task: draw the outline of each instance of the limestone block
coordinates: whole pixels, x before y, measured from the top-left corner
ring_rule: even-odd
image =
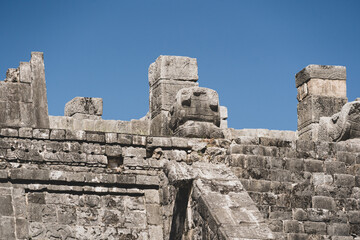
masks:
[[[48,129],[34,129],[33,132],[33,137],[39,139],[49,139],[50,135],[50,130]]]
[[[360,211],[350,211],[348,212],[349,222],[351,223],[355,223],[359,224],[360,222]]]
[[[312,199],[312,204],[313,208],[317,208],[330,210],[335,211],[336,209],[336,204],[333,198],[332,197],[318,196],[313,196]]]
[[[86,140],[86,132],[82,130],[66,130],[66,134],[65,136],[67,140]]]
[[[105,140],[105,135],[104,133],[96,132],[86,132],[86,140],[90,142],[103,142],[104,144]]]
[[[228,128],[228,124],[227,120],[228,116],[228,111],[227,107],[223,106],[220,106],[220,127],[221,129],[225,129]]]
[[[293,220],[284,220],[284,232],[289,233],[300,233],[304,231],[302,226],[299,221]]]
[[[33,104],[31,103],[19,103],[20,113],[20,121],[19,125],[23,127],[35,127],[35,118]]]
[[[145,136],[133,135],[133,137],[132,144],[136,146],[144,146],[145,148],[147,141],[147,137]]]
[[[11,195],[3,195],[1,196],[0,197],[0,216],[12,216],[13,214],[12,199]]]
[[[146,190],[145,193],[145,199],[146,203],[151,203],[158,204],[160,203],[159,192],[158,190]]]
[[[16,239],[15,236],[15,222],[13,217],[4,217],[0,218],[0,231],[2,239]]]
[[[228,121],[226,120],[221,120],[220,123],[220,128],[223,129],[227,129],[228,127]]]
[[[102,98],[97,98],[79,97],[75,97],[65,105],[65,116],[72,116],[78,113],[92,115],[101,116],[103,112],[103,102]]]
[[[161,226],[150,226],[149,229],[149,240],[155,240],[162,239],[163,234],[163,230]]]
[[[349,233],[350,229],[348,224],[336,223],[332,223],[332,224],[328,226],[327,231],[328,235],[334,236],[332,235],[341,236],[345,236],[349,235]]]
[[[167,111],[161,111],[161,112],[152,119],[151,118],[150,125],[150,135],[153,136],[169,136],[170,134],[169,123],[170,117],[170,113]]]
[[[148,120],[136,120],[134,119],[130,121],[131,134],[144,135],[149,135],[149,125],[150,121]]]
[[[197,62],[196,58],[192,58],[179,56],[168,56],[162,55],[157,58],[155,62],[150,65],[148,77],[149,77],[149,83],[151,87],[157,80],[162,79],[184,80],[187,81],[198,81],[198,71]]]
[[[319,124],[317,123],[312,123],[304,127],[298,131],[299,140],[310,141],[317,141],[318,139],[318,134]]]
[[[309,65],[306,67],[298,73],[297,73],[295,77],[296,79],[296,87],[298,87],[309,80],[310,79],[315,78],[319,79],[338,80],[346,80],[346,67],[342,66],[320,65]]]
[[[157,176],[140,175],[137,175],[136,178],[136,184],[143,185],[157,185],[155,186],[159,185],[160,181],[159,182],[159,177]]]
[[[105,142],[108,143],[116,143],[117,141],[117,133],[105,133]]]
[[[147,220],[148,224],[153,225],[161,225],[162,221],[161,222],[162,216],[160,214],[160,208],[159,204],[147,204],[146,207],[147,216]]]
[[[29,237],[29,225],[27,220],[23,218],[16,218],[16,225],[15,223],[16,229],[16,235],[18,239],[28,239]]]
[[[198,84],[194,82],[184,82],[173,80],[159,80],[155,85],[151,86],[149,95],[150,101],[150,108],[151,118],[154,118],[160,111],[164,110],[169,111],[175,100],[176,95],[179,90],[185,88],[197,86]]]
[[[164,170],[169,180],[169,183],[178,187],[183,185],[195,179],[196,175],[191,169],[190,167],[183,162],[179,163],[174,161],[170,161],[166,163],[164,167],[165,167]]]
[[[72,115],[72,117],[80,120],[88,119],[95,120],[101,120],[101,116],[87,114],[79,113],[74,113],[76,114]]]
[[[355,176],[347,174],[334,174],[334,184],[338,186],[345,187],[354,187],[355,185]]]
[[[218,127],[211,123],[205,122],[187,121],[186,123],[180,126],[175,130],[174,135],[175,136],[179,137],[200,138],[224,138],[224,136],[222,130]]]
[[[296,208],[292,210],[293,214],[293,219],[300,221],[306,221],[307,219],[307,212],[300,208]]]
[[[298,110],[298,130],[300,130],[304,127],[312,123],[318,123],[321,117],[328,117],[340,111],[343,105],[347,103],[347,99],[345,98],[322,97],[318,96],[309,96],[302,101],[298,103],[297,112]]]
[[[322,79],[311,79],[311,80],[307,82],[307,86],[308,90],[307,91],[309,95],[316,95],[332,97],[341,98],[346,98],[346,80],[334,80],[330,81]]]
[[[223,106],[220,106],[220,117],[222,120],[226,120],[228,117],[228,111],[227,107]]]
[[[47,99],[47,93],[46,88],[45,75],[44,60],[43,53],[39,52],[32,52],[31,55],[30,65],[31,67],[31,82],[33,105],[34,109],[35,123],[35,127],[40,128],[49,128],[48,106]]]
[[[105,151],[107,156],[116,157],[120,157],[122,153],[122,148],[118,145],[106,145],[105,149],[106,149]]]
[[[65,130],[61,129],[52,129],[50,135],[50,139],[53,140],[64,140],[65,138]]]
[[[0,100],[5,101],[29,102],[32,102],[31,88],[29,84],[18,83],[8,82],[0,82]]]
[[[18,137],[19,135],[19,133],[17,129],[7,128],[3,128],[2,130],[1,128],[0,134],[1,136],[14,137]]]
[[[28,62],[20,62],[19,69],[19,78],[20,82],[27,83],[31,83],[31,70],[30,63]]]
[[[150,148],[162,147],[167,148],[171,148],[172,146],[172,139],[167,137],[148,137],[147,140],[147,147]]]
[[[118,134],[117,135],[117,143],[124,145],[131,145],[132,141],[132,135],[120,133]]]

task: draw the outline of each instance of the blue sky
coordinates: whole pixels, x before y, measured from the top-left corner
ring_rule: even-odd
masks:
[[[295,74],[308,64],[345,65],[347,69],[347,94],[350,101],[360,96],[360,1],[354,0],[340,1],[296,1],[292,0],[276,1],[239,1],[158,1],[152,0],[136,1],[95,1],[91,0],[79,1],[42,1],[34,0],[30,1],[2,0],[0,6],[0,79],[4,79],[7,68],[17,67],[20,61],[29,61],[31,51],[42,51],[45,55],[45,66],[48,96],[49,115],[63,115],[65,103],[77,96],[92,97],[101,97],[104,101],[103,119],[131,120],[144,116],[148,110],[148,83],[147,76],[148,66],[160,55],[177,55],[195,57],[198,61],[200,86],[214,89],[219,93],[221,105],[227,106],[229,111],[229,127],[240,129],[245,128],[261,128],[287,130],[296,130],[297,124]]]

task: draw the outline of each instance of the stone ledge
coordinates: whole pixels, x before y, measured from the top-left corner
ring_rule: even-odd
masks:
[[[295,78],[296,80],[296,87],[298,87],[312,78],[326,79],[329,80],[346,80],[346,67],[342,66],[324,65],[309,65],[296,74]]]
[[[56,184],[57,186],[66,185],[64,186],[74,185],[78,186],[95,185],[111,187],[116,187],[116,185],[127,186],[138,186],[141,188],[156,187],[160,185],[160,180],[157,175],[129,174],[101,174],[86,172],[80,172],[74,173],[65,171],[53,170],[27,169],[10,169],[6,170],[0,170],[0,179],[18,182],[28,181],[37,182],[41,184]],[[58,182],[61,185],[57,185]]]

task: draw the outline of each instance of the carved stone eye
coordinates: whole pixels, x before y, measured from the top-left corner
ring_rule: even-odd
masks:
[[[210,104],[210,109],[214,111],[215,112],[219,111],[218,110],[218,105],[216,105]]]
[[[181,103],[183,107],[187,106],[190,107],[191,103],[191,99],[189,98],[187,99],[183,99]]]

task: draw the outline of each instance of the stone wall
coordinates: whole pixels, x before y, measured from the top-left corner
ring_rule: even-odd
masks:
[[[287,141],[276,139],[249,137],[240,137],[231,144],[227,163],[238,177],[262,213],[272,231],[277,234],[276,239],[330,239],[354,239],[350,236],[360,236],[359,221],[360,212],[359,206],[360,202],[359,198],[360,182],[359,172],[360,154],[360,140],[353,140],[337,143],[302,141]]]
[[[30,62],[21,62],[19,67],[17,68],[8,69],[5,81],[0,81],[0,126],[25,127],[25,126],[43,128],[48,128],[49,126],[46,88],[44,62],[43,53],[37,52],[32,52]]]
[[[48,116],[47,108],[43,58],[42,53],[33,53],[30,63],[21,63],[19,69],[9,69],[6,81],[0,83],[0,104],[5,104],[0,114],[0,239],[132,239],[155,240],[162,239],[181,240],[200,239],[233,240],[258,239],[319,240],[360,239],[360,177],[359,100],[346,104],[345,78],[344,67],[312,66],[306,68],[297,75],[299,122],[304,121],[298,132],[260,129],[227,129],[227,110],[219,104],[216,92],[209,89],[197,87],[197,60],[185,57],[162,56],[149,68],[150,98],[150,111],[143,119],[127,121],[102,119],[102,99],[76,97],[65,106],[65,116]],[[318,109],[311,98],[324,100],[330,97],[332,102],[340,100],[334,109],[329,103]],[[23,108],[8,108],[28,104],[30,110],[24,115]],[[339,93],[333,93],[334,86],[340,88]],[[179,84],[176,89],[168,90],[174,84]],[[307,106],[312,111],[303,111]]]
[[[28,136],[15,137],[15,129],[2,129],[0,143],[1,158],[0,162],[1,190],[0,204],[1,226],[0,236],[10,239],[141,239],[157,239],[162,233],[162,218],[160,209],[159,190],[160,179],[163,175],[160,171],[160,162],[146,161],[146,138],[139,136],[120,136],[115,140],[111,140],[103,134],[85,133],[86,141],[82,141],[79,132],[64,132],[60,135],[58,130],[40,129],[27,129]],[[143,161],[149,164],[143,167],[135,167],[133,163]]]
[[[132,239],[158,239],[159,234],[163,234],[165,240],[169,238],[176,201],[176,195],[180,188],[170,183],[163,170],[166,162],[182,162],[194,170],[197,163],[207,163],[210,170],[205,174],[212,182],[209,186],[222,186],[225,180],[230,184],[245,190],[261,213],[265,224],[271,229],[276,239],[308,239],[308,235],[316,239],[326,239],[332,236],[347,236],[338,239],[353,239],[350,234],[359,235],[359,206],[360,180],[359,176],[360,156],[360,142],[357,140],[335,143],[300,141],[290,141],[260,137],[240,137],[233,140],[221,139],[198,139],[171,137],[151,137],[123,134],[51,129],[5,128],[1,131],[0,151],[1,165],[0,169],[2,198],[1,218],[3,223],[2,235],[24,239],[28,237],[43,239],[54,235],[59,239],[67,239],[84,237],[88,239],[115,238]],[[225,196],[223,192],[214,193],[206,200],[207,191],[203,190],[208,188],[200,176],[195,176],[190,187],[192,192],[189,203],[192,220],[185,221],[197,221],[184,231],[191,236],[210,236],[212,231],[216,232],[219,225],[233,221],[222,212],[237,199],[244,201],[245,197],[230,188]],[[230,168],[240,182],[233,178],[220,180],[215,177],[220,168],[225,173]],[[199,226],[204,227],[203,223],[210,224],[209,215],[219,222],[199,231]],[[243,236],[245,232],[240,232],[234,227],[227,235]],[[219,211],[207,205],[206,201],[221,206]],[[237,219],[237,226],[241,227],[242,220]],[[269,239],[265,233],[262,239]],[[222,195],[227,201],[221,201]],[[231,199],[238,194],[239,198]]]

